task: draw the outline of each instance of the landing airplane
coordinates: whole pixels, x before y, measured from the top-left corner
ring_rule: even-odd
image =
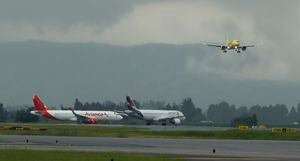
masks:
[[[131,97],[126,95],[127,107],[129,109],[124,112],[129,116],[132,116],[137,118],[140,119],[145,120],[147,125],[150,125],[155,122],[162,122],[162,125],[166,125],[168,121],[169,122],[175,125],[179,125],[184,119],[185,121],[185,117],[182,112],[174,110],[141,110],[136,107]]]
[[[59,120],[72,121],[76,121],[80,123],[95,124],[98,122],[103,121],[118,121],[122,119],[123,117],[117,113],[112,111],[89,111],[61,110],[48,110],[47,106],[43,103],[37,95],[33,96],[33,101],[35,109],[36,110],[31,111],[30,113],[38,116],[47,118],[51,120]]]
[[[254,45],[241,45],[240,41],[238,40],[230,40],[232,41],[225,40],[227,41],[223,44],[219,43],[221,44],[205,44],[208,46],[219,47],[225,54],[227,51],[228,50],[234,50],[238,53],[240,53],[242,49],[242,51],[244,51],[249,47],[254,47]]]

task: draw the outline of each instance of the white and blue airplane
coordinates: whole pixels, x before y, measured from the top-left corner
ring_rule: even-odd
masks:
[[[184,119],[185,121],[185,117],[182,112],[175,110],[146,110],[138,109],[135,105],[131,97],[130,96],[126,96],[127,108],[129,109],[124,112],[129,116],[132,116],[142,120],[145,120],[147,125],[150,125],[156,122],[160,122],[163,124],[161,125],[166,125],[167,123],[168,122],[174,125],[179,125]]]

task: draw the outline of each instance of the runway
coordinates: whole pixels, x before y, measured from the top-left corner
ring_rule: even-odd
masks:
[[[70,137],[48,136],[24,136],[4,135],[0,135],[0,148],[19,148],[26,149],[49,150],[59,150],[82,151],[108,151],[131,152],[179,155],[202,156],[208,156],[243,157],[249,157],[255,160],[254,158],[264,158],[262,160],[300,160],[300,142],[294,141],[262,141],[228,140],[211,140],[189,139],[173,139],[151,138],[122,138],[100,137]],[[212,149],[216,150],[215,154],[212,153]]]

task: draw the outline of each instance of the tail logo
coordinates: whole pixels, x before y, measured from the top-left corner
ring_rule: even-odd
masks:
[[[132,98],[130,96],[126,96],[127,106],[129,110],[134,111],[135,115],[136,113],[138,118],[143,118],[144,117],[142,113],[140,113],[142,112],[138,110],[134,103]]]
[[[127,106],[129,110],[136,109],[136,107],[131,97],[130,96],[126,96]]]
[[[39,111],[43,116],[49,119],[55,120],[59,120],[56,118],[48,112],[48,110],[47,106],[43,103],[37,95],[36,95],[34,96],[33,97],[33,101],[35,109],[35,110]]]
[[[34,97],[33,95],[33,101],[35,109],[35,110],[40,111],[47,111],[48,109],[46,106],[40,99],[36,94]]]

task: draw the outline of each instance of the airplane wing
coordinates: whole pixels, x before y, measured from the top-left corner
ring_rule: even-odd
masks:
[[[128,113],[124,112],[126,111],[121,111],[115,110],[114,112],[118,114],[119,115],[126,117],[128,116]]]
[[[84,123],[96,123],[97,121],[98,120],[94,117],[89,117],[77,114],[78,113],[75,113],[73,109],[70,109],[75,116],[76,116],[77,120],[78,121]]]
[[[205,44],[208,46],[221,47],[223,46],[219,44]]]
[[[245,48],[250,47],[254,47],[254,45],[241,45],[243,46],[239,46],[239,48]]]
[[[152,120],[157,121],[159,121],[170,120],[178,118],[181,118],[179,116],[177,117],[178,116],[174,117],[168,117],[162,116],[164,117],[157,117]]]
[[[243,46],[238,46],[238,49],[242,49],[240,50],[244,51],[249,47],[254,47],[254,45],[241,45]]]
[[[74,115],[78,118],[83,119],[88,119],[90,118],[82,115],[80,115],[76,113],[75,113],[73,109],[70,109]]]
[[[169,118],[163,117],[157,117],[152,120],[157,121],[167,120]]]
[[[142,119],[144,117],[142,113],[140,111],[136,110],[125,110],[123,113],[128,116],[133,117],[138,119]]]

